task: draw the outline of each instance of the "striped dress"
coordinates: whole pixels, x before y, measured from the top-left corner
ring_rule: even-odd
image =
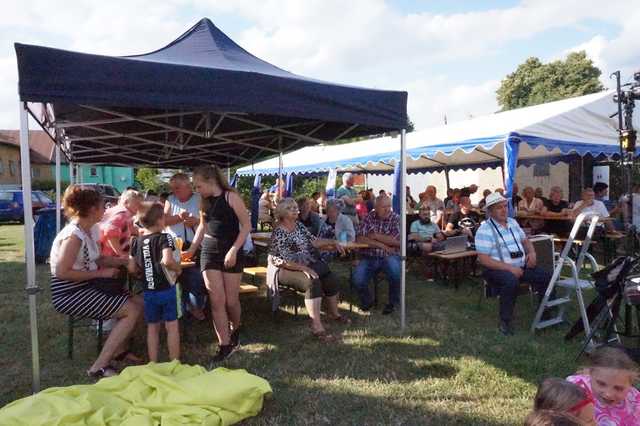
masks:
[[[81,246],[74,263],[73,269],[79,271],[94,271],[98,269],[96,261],[100,256],[100,249],[97,243],[100,230],[96,224],[91,230],[91,236],[84,231],[73,221],[64,227],[56,237],[53,243],[50,256],[51,268],[51,282],[52,302],[55,310],[63,314],[81,318],[104,319],[112,317],[126,302],[129,296],[124,294],[114,296],[101,291],[99,286],[92,280],[76,282],[56,278],[56,265],[61,255],[61,243],[73,235],[81,239]]]

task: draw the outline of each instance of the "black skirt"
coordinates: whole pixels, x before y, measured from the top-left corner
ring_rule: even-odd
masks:
[[[228,273],[242,273],[244,266],[244,253],[242,249],[238,250],[236,257],[236,264],[230,268],[224,268],[224,259],[233,242],[226,244],[214,238],[206,237],[202,241],[200,263],[201,271],[212,270],[216,270]]]

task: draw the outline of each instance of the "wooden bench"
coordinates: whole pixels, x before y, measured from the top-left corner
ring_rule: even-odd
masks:
[[[245,267],[243,270],[243,274],[252,277],[251,280],[252,281],[250,285],[254,286],[257,288],[260,286],[258,280],[266,281],[267,272],[267,268],[263,266],[256,266],[254,267]]]
[[[242,283],[241,282],[239,289],[239,294],[247,294],[256,293],[259,291],[259,287],[252,284]]]

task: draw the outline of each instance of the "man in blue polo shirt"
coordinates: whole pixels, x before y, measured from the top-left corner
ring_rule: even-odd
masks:
[[[536,253],[532,245],[521,228],[515,220],[507,216],[507,201],[500,193],[491,193],[486,200],[487,220],[482,223],[475,236],[475,246],[478,253],[478,261],[485,269],[483,275],[488,284],[489,289],[500,296],[500,314],[499,331],[505,335],[513,335],[512,319],[518,290],[518,284],[523,281],[531,285],[541,298],[544,294],[551,278],[549,273],[540,268],[536,267]]]

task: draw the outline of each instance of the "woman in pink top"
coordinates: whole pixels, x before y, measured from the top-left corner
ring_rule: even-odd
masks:
[[[595,418],[598,426],[640,426],[640,392],[633,385],[638,380],[639,372],[637,364],[621,349],[615,347],[605,346],[596,349],[590,357],[589,366],[578,374],[567,377],[568,381],[578,384],[591,394],[595,403]]]
[[[143,196],[138,191],[132,190],[127,190],[121,194],[118,204],[106,210],[103,218],[99,225],[100,229],[100,239],[102,255],[106,256],[123,257],[128,259],[129,255],[129,249],[131,237],[137,234],[134,224],[134,215],[137,214],[140,204],[143,200]]]

